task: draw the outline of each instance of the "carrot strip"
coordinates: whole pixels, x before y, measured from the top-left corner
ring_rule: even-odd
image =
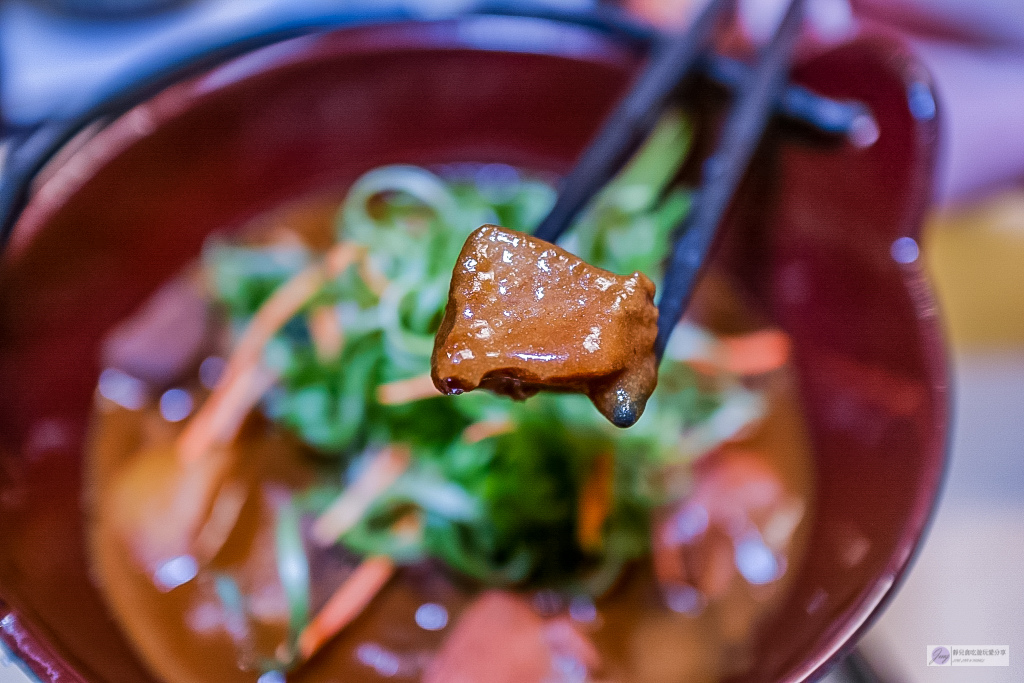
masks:
[[[326,272],[320,263],[308,267],[278,287],[253,316],[240,338],[229,360],[225,373],[225,377],[231,377],[233,371],[239,371],[258,362],[267,343],[323,285],[326,280]]]
[[[410,452],[406,446],[394,445],[385,448],[375,455],[360,474],[316,520],[311,528],[311,538],[318,544],[325,547],[331,545],[359,521],[376,498],[394,483],[410,465]]]
[[[236,526],[243,507],[248,499],[249,487],[243,482],[235,480],[226,482],[217,493],[207,517],[192,543],[192,554],[202,563],[209,561],[219,552]]]
[[[388,556],[372,556],[362,561],[352,574],[336,591],[321,610],[301,632],[298,642],[298,649],[303,659],[309,659],[326,643],[352,622],[367,606],[392,576],[395,570],[394,562]]]
[[[728,371],[741,375],[755,375],[777,369],[786,364],[790,354],[791,343],[787,334],[779,330],[768,329],[742,335],[721,337],[720,344],[721,365]]]
[[[465,443],[472,444],[476,443],[490,437],[500,435],[511,431],[516,427],[510,419],[498,419],[482,420],[474,423],[465,428],[462,434],[462,439]]]
[[[329,362],[337,358],[344,346],[344,335],[337,309],[330,305],[323,305],[312,310],[309,315],[307,323],[317,357],[322,362]]]
[[[351,244],[341,243],[329,250],[322,262],[309,266],[278,287],[251,319],[229,359],[221,379],[211,394],[183,431],[178,440],[179,457],[186,463],[201,457],[215,445],[231,442],[245,416],[276,379],[259,366],[264,348],[278,331],[316,294],[329,278],[338,274],[362,255],[362,249]]]
[[[362,259],[359,265],[359,275],[371,292],[378,296],[382,295],[390,283],[386,276],[382,273],[367,259]]]
[[[234,438],[245,417],[276,380],[278,375],[257,364],[240,371],[231,378],[218,384],[214,391],[184,428],[177,441],[178,456],[183,464],[191,463],[203,457],[218,445],[230,443]]]
[[[423,399],[431,398],[441,395],[435,386],[429,373],[415,377],[380,385],[377,389],[377,401],[384,405],[395,405]]]
[[[805,510],[803,503],[798,499],[792,499],[780,504],[779,507],[765,523],[762,532],[763,539],[768,547],[777,552],[781,552],[789,543],[799,523],[803,519]]]
[[[332,247],[321,262],[308,267],[280,286],[255,314],[239,340],[226,368],[225,375],[230,376],[232,369],[241,369],[258,362],[267,343],[323,285],[328,278],[336,276],[360,257],[362,250],[358,247],[345,242]]]
[[[401,517],[392,525],[391,530],[396,536],[409,540],[415,539],[421,536],[423,531],[423,522],[422,513],[416,510],[407,513]]]
[[[345,242],[341,242],[332,246],[325,254],[323,262],[328,277],[333,278],[340,276],[351,265],[356,262],[363,263],[367,252],[366,246]]]
[[[611,453],[602,453],[596,457],[589,474],[581,489],[577,520],[577,540],[581,548],[592,551],[599,550],[603,542],[602,529],[612,509],[614,486],[614,459]]]
[[[267,231],[266,235],[259,240],[260,243],[264,243],[271,246],[305,248],[307,244],[301,235],[288,225],[277,223]]]

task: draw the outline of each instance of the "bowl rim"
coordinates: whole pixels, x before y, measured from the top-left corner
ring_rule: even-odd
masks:
[[[500,20],[538,20],[595,33],[631,51],[646,51],[656,37],[656,32],[623,17],[583,15],[564,13],[483,12],[447,19],[423,21],[389,17],[382,20],[326,25],[319,23],[297,29],[293,27],[244,39],[227,51],[215,50],[205,57],[168,71],[48,130],[35,150],[44,149],[50,153],[33,159],[15,157],[15,169],[24,175],[9,182],[0,177],[0,249],[11,231],[28,214],[29,222],[49,212],[37,195],[28,196],[29,188],[38,171],[84,124],[106,116],[112,118],[97,137],[129,143],[138,138],[138,132],[126,131],[125,118],[137,105],[170,88],[192,83],[256,51],[330,34],[353,31],[391,31],[404,26],[422,27],[440,23]],[[791,666],[781,680],[803,681],[824,673],[853,650],[857,642],[890,603],[919,554],[940,501],[946,477],[951,443],[947,437],[952,394],[947,383],[949,359],[934,312],[935,304],[921,267],[904,279],[906,287],[918,286],[914,307],[917,320],[939,357],[929,357],[937,384],[929,388],[947,401],[937,407],[936,422],[944,449],[938,467],[938,480],[928,505],[915,507],[915,525],[908,543],[901,538],[896,551],[885,567],[893,571],[875,578],[855,605],[847,609],[838,627],[823,642],[813,646],[796,666]],[[5,603],[0,592],[0,638],[41,680],[87,680],[46,638],[46,626],[32,622]],[[903,43],[890,36],[882,39],[899,60],[899,70],[909,82],[923,84],[938,102],[930,79]],[[930,200],[930,187],[916,187],[916,203],[909,209],[906,221],[907,234],[915,234]],[[938,116],[919,130],[917,144],[928,152],[926,174],[929,178],[934,163]],[[104,153],[89,160],[89,165],[104,163],[110,157]],[[514,50],[515,38],[507,38],[498,49]],[[10,204],[10,212],[4,214],[4,197],[19,199]],[[114,156],[123,148],[115,143],[109,153]],[[488,50],[478,43],[458,46]],[[379,52],[380,48],[363,47],[369,52]]]
[[[391,8],[364,8],[276,24],[235,35],[220,43],[202,47],[183,59],[155,62],[115,74],[110,83],[101,87],[107,94],[94,101],[88,97],[66,103],[64,109],[48,121],[14,131],[4,137],[6,152],[0,171],[0,253],[5,248],[22,213],[32,197],[36,177],[59,152],[75,144],[79,134],[96,132],[93,127],[106,129],[135,107],[177,84],[203,75],[264,48],[337,31],[367,29],[377,30],[403,24],[425,24],[485,17],[537,19],[588,30],[616,41],[622,46],[638,52],[647,52],[661,36],[657,29],[614,7],[563,9],[540,6],[520,7],[498,0],[483,0],[477,7],[456,16],[426,18],[406,10]]]

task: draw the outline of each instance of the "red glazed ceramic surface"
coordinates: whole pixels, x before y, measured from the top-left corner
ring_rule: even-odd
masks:
[[[292,197],[345,185],[370,167],[395,162],[497,161],[565,173],[641,62],[641,55],[595,31],[536,19],[479,17],[455,21],[360,28],[298,39],[268,48],[165,91],[104,129],[43,184],[21,216],[0,273],[0,635],[45,681],[151,681],[114,624],[87,575],[83,537],[81,448],[98,365],[97,344],[103,333],[197,253],[208,231],[242,223]],[[811,676],[844,651],[891,595],[921,539],[941,482],[947,422],[947,374],[935,307],[916,257],[915,236],[927,202],[936,136],[936,110],[927,77],[893,42],[867,38],[799,66],[797,80],[835,97],[861,99],[875,112],[881,135],[863,150],[846,143],[798,142],[786,136],[768,141],[733,213],[735,227],[718,255],[763,309],[792,335],[816,457],[818,497],[809,556],[783,613],[761,634],[758,659],[745,681],[796,681]]]

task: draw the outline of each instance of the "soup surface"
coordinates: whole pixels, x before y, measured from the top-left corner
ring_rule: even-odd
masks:
[[[745,669],[757,631],[781,601],[802,559],[813,495],[811,462],[784,338],[747,309],[723,279],[711,273],[673,339],[652,404],[635,428],[615,430],[580,396],[538,396],[520,404],[492,396],[440,396],[415,370],[429,366],[430,349],[416,343],[436,331],[446,292],[424,304],[435,280],[424,274],[395,307],[404,336],[397,340],[365,323],[366,311],[381,311],[392,286],[414,268],[436,209],[414,183],[392,187],[359,181],[343,202],[336,196],[309,198],[235,230],[113,332],[106,346],[89,451],[89,539],[94,575],[120,625],[155,676],[170,683],[260,681],[713,681]],[[550,193],[492,166],[445,170],[449,176],[473,175],[476,188],[497,206],[540,215]],[[225,296],[225,257],[271,255],[267,271],[300,253],[307,259],[259,292]],[[280,292],[319,272],[316,288],[267,332],[245,373],[239,359]],[[344,220],[360,190],[359,205],[372,222],[413,231],[408,244],[372,242],[346,252],[360,237]],[[343,387],[328,396],[340,406],[321,425],[313,386],[328,369]],[[617,250],[610,228],[604,246],[612,271],[643,269],[631,244]],[[361,376],[359,343],[381,338],[385,356]],[[368,388],[347,404],[345,379],[360,375]],[[643,207],[618,221],[634,227],[656,212]],[[452,461],[483,462],[468,475]],[[459,183],[452,181],[452,196],[467,201]],[[343,290],[349,277],[367,291]],[[575,244],[591,258],[602,249]],[[423,296],[406,306],[410,290]]]

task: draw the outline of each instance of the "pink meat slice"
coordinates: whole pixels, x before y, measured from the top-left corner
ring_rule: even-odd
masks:
[[[437,656],[428,667],[423,678],[424,683],[550,683],[586,679],[588,673],[599,670],[600,659],[594,645],[565,618],[546,620],[540,617],[523,598],[509,592],[493,590],[482,594],[463,614]]]
[[[212,321],[208,302],[196,284],[182,276],[169,282],[156,292],[134,315],[117,326],[104,341],[102,353],[105,366],[115,368],[158,387],[167,385],[180,378],[195,364],[207,346]]]

